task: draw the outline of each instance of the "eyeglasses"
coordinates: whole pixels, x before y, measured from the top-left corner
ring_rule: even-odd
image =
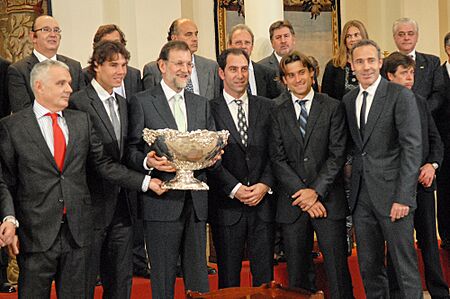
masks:
[[[53,28],[49,27],[44,27],[37,29],[33,30],[33,32],[41,31],[45,33],[48,33],[53,32],[57,34],[59,34],[63,31],[58,27]]]
[[[193,68],[194,66],[195,65],[191,62],[174,61],[168,61],[173,64],[178,68],[181,68],[185,66],[188,68]]]

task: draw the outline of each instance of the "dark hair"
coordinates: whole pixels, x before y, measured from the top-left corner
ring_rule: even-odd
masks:
[[[106,25],[101,25],[97,30],[94,36],[93,43],[93,45],[94,49],[96,45],[101,41],[104,36],[114,32],[115,31],[119,32],[120,37],[120,41],[125,47],[127,42],[125,38],[125,34],[123,32],[117,25],[113,24],[104,24]]]
[[[416,65],[414,59],[407,55],[403,54],[399,52],[393,52],[387,57],[383,60],[383,62],[382,73],[385,78],[388,78],[387,73],[395,74],[399,66],[403,66],[404,68],[408,68],[413,67],[414,69]]]
[[[248,64],[249,62],[249,57],[247,53],[243,50],[238,48],[231,48],[224,50],[219,56],[217,60],[219,67],[223,70],[225,70],[228,56],[230,55],[234,55],[236,56],[243,55],[246,59]]]
[[[445,35],[444,40],[444,47],[446,46],[450,46],[450,32],[449,32]]]
[[[297,61],[301,62],[303,66],[307,67],[309,71],[314,71],[314,66],[310,59],[309,60],[308,56],[298,51],[293,51],[293,52],[284,56],[283,57],[280,62],[280,77],[284,77],[285,76],[286,66],[291,63],[293,63]]]
[[[372,46],[376,48],[378,56],[378,59],[381,59],[381,52],[380,48],[377,44],[377,43],[372,40],[368,39],[363,39],[359,41],[352,47],[351,52],[352,60],[353,58],[353,56],[354,50],[360,47],[367,46]]]
[[[120,54],[128,61],[130,58],[130,54],[123,44],[117,41],[99,41],[94,48],[93,53],[89,61],[88,71],[95,76],[96,72],[95,71],[95,65],[102,65],[104,62],[113,60],[117,58],[118,54]]]
[[[285,27],[287,27],[290,31],[292,35],[295,35],[295,32],[291,23],[287,20],[280,20],[271,24],[271,25],[269,28],[269,32],[270,40],[272,40],[273,36],[275,30]]]
[[[186,42],[178,40],[173,40],[175,41],[170,41],[165,44],[162,48],[159,55],[158,61],[160,60],[167,61],[169,56],[170,51],[175,50],[177,50],[190,51],[188,46]]]

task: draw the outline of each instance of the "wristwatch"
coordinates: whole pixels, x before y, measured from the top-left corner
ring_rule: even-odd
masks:
[[[431,164],[434,169],[437,170],[439,166],[439,164],[435,162],[434,162]]]
[[[10,222],[14,224],[16,228],[19,228],[19,221],[13,216],[6,216],[3,220],[3,222]]]

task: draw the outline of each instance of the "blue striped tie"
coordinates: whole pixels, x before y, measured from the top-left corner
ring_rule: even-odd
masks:
[[[296,100],[296,103],[299,104],[301,109],[300,114],[298,120],[300,128],[301,133],[304,138],[306,130],[308,115],[308,113],[306,109],[306,102],[309,100]]]

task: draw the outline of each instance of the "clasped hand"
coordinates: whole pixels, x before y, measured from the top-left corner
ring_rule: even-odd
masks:
[[[259,203],[265,195],[269,190],[270,188],[266,185],[262,183],[258,183],[250,186],[241,185],[237,191],[235,195],[235,197],[241,201],[243,203],[249,206],[255,206],[259,204]]]

